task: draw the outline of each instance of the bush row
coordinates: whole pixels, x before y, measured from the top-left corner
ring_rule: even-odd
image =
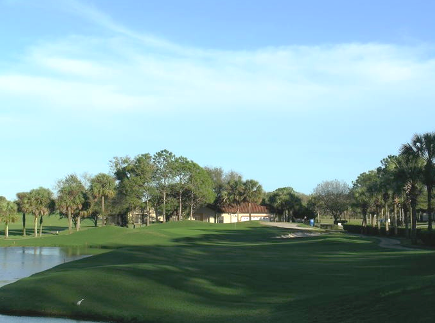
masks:
[[[352,233],[372,235],[383,236],[394,236],[394,228],[389,227],[391,228],[387,234],[385,226],[381,226],[380,230],[376,227],[368,226],[364,228],[362,225],[352,225],[344,224],[343,226],[344,230]],[[431,246],[435,246],[435,231],[431,231],[419,229],[417,229],[417,237],[426,245]],[[402,237],[408,238],[408,231],[404,228],[398,228],[397,231],[398,231],[397,236]]]
[[[372,235],[382,235],[386,236],[391,235],[395,235],[394,232],[394,228],[390,227],[388,233],[385,226],[381,226],[380,230],[376,227],[368,226],[364,228],[362,225],[350,225],[347,224],[343,225],[344,230],[349,231],[347,232]],[[397,231],[397,236],[403,237],[407,237],[407,230],[404,228],[398,228]],[[418,229],[417,232],[422,230]]]

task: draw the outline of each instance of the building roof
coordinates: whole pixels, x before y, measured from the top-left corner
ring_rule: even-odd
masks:
[[[257,213],[258,214],[268,214],[270,213],[266,206],[259,205],[255,203],[251,203],[251,213],[253,214]],[[231,205],[229,206],[223,206],[216,209],[216,211],[220,212],[221,213],[237,213],[237,206],[235,205]],[[249,212],[249,203],[245,202],[246,203],[242,203],[239,207],[239,213],[244,213],[248,214]]]

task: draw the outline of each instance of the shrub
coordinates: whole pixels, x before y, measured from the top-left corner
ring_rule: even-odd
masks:
[[[383,236],[387,235],[386,231],[386,230],[385,226],[381,226],[380,231],[377,227],[367,226],[364,231],[364,227],[362,225],[349,225],[347,224],[343,225],[344,230],[345,230],[351,233],[363,234],[372,235]],[[407,238],[408,236],[408,230],[405,228],[401,227],[397,229],[397,237],[402,237]],[[394,233],[394,228],[390,227],[389,233],[388,235],[391,236],[396,236]],[[417,229],[417,235],[419,235],[421,230],[422,229]]]
[[[435,233],[434,231],[422,230],[417,230],[417,237],[422,240],[422,242],[426,245],[431,246],[435,246]]]

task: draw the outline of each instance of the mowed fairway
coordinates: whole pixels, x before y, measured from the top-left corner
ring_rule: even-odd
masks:
[[[309,238],[281,239],[275,238],[289,230],[263,226],[257,223],[211,224],[185,221],[180,223],[159,224],[146,228],[129,229],[115,227],[91,228],[71,235],[47,236],[36,239],[1,240],[0,245],[30,245],[100,247],[102,252],[94,256],[62,265],[6,286],[0,289],[0,312],[5,313],[62,316],[121,322],[433,322],[435,315],[435,253],[431,251],[399,251],[380,248],[375,239],[365,239],[338,233]],[[80,307],[74,304],[85,297]]]

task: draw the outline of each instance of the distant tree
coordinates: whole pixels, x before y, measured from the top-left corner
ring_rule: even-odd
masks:
[[[216,207],[224,206],[226,203],[226,192],[228,184],[231,180],[236,180],[240,177],[243,177],[238,173],[234,171],[226,172],[220,167],[205,167],[204,169],[209,175],[212,180],[213,184],[213,190],[215,194],[215,199],[213,205]]]
[[[149,225],[149,218],[150,210],[149,205],[151,198],[155,193],[153,185],[153,176],[154,166],[152,162],[152,158],[150,154],[142,154],[137,156],[133,159],[129,157],[115,158],[112,162],[111,166],[118,182],[117,187],[118,194],[117,203],[127,212],[131,212],[138,208],[145,209],[146,207],[147,219],[147,225]]]
[[[240,205],[244,202],[246,196],[245,195],[245,191],[244,184],[240,175],[237,179],[231,179],[228,183],[224,192],[223,201],[225,203],[228,205],[232,205],[236,207],[237,219],[238,222],[239,220]]]
[[[415,134],[410,143],[404,144],[400,150],[400,154],[412,158],[418,158],[422,160],[424,164],[422,174],[422,181],[426,187],[427,195],[427,202],[428,224],[428,230],[432,230],[432,207],[431,203],[432,197],[432,191],[435,184],[435,132],[430,133],[425,133],[421,135]]]
[[[348,184],[344,182],[336,180],[331,181],[325,181],[317,185],[317,186],[314,190],[313,195],[317,198],[320,203],[322,208],[333,216],[335,221],[341,218],[341,215],[349,208],[350,204],[350,188]]]
[[[193,218],[193,210],[200,206],[208,203],[212,203],[215,199],[216,195],[213,189],[214,185],[213,181],[208,172],[197,164],[191,161],[190,166],[188,184],[187,188],[189,203],[190,212],[189,219],[192,220]],[[214,220],[217,222],[217,219]]]
[[[110,198],[114,197],[116,192],[115,189],[116,184],[115,183],[115,179],[111,176],[104,173],[100,173],[91,178],[90,183],[90,191],[92,195],[96,200],[101,198],[101,212],[102,226],[106,225],[105,214],[105,198]],[[95,221],[95,227],[97,224]]]
[[[174,171],[173,164],[174,166],[175,155],[167,150],[163,150],[154,154],[152,159],[154,166],[154,176],[155,186],[162,196],[162,201],[163,205],[162,210],[162,214],[163,222],[167,221],[166,220],[166,198],[168,193],[169,187],[173,184],[174,180]]]
[[[417,201],[422,192],[421,181],[423,174],[424,161],[413,154],[402,154],[394,160],[395,166],[393,173],[394,182],[401,186],[406,195],[411,207],[411,239],[413,244],[417,244],[417,236],[416,232],[417,228]]]
[[[296,211],[302,207],[302,203],[301,199],[292,187],[283,187],[283,188],[279,188],[272,192],[268,193],[266,199],[266,203],[271,209],[274,213],[280,217],[280,220],[288,221],[292,218]]]
[[[353,182],[353,186],[351,190],[351,194],[353,199],[353,202],[356,207],[361,209],[362,214],[363,218],[362,222],[363,228],[363,233],[367,233],[367,216],[370,208],[372,204],[372,196],[370,192],[370,189],[372,182],[377,180],[377,175],[375,171],[366,172],[359,175],[357,179]]]
[[[182,201],[183,193],[188,190],[188,185],[191,174],[192,168],[192,164],[193,162],[184,157],[180,156],[175,158],[172,165],[174,180],[174,188],[177,194],[178,204],[179,205],[178,212],[178,221],[180,221],[182,217]]]
[[[251,214],[251,204],[254,203],[260,203],[263,197],[263,189],[261,185],[256,181],[252,179],[249,179],[245,181],[243,185],[244,191],[243,196],[244,194],[244,200],[248,203],[249,221],[253,220],[252,219]]]
[[[72,234],[72,226],[73,214],[80,211],[85,200],[84,193],[85,195],[86,190],[83,184],[79,178],[74,174],[70,174],[63,179],[57,182],[58,197],[57,198],[57,205],[60,211],[68,215],[68,223],[69,233]],[[80,224],[80,215],[79,213],[78,218]],[[77,230],[81,229],[78,225]]]
[[[9,201],[5,198],[2,196],[0,196],[0,219],[4,224],[5,222],[5,238],[9,238],[9,223],[14,223],[17,219],[17,205],[13,202]]]
[[[34,214],[34,236],[37,237],[38,233],[38,219],[40,223],[39,232],[40,230],[40,237],[42,234],[42,220],[41,222],[42,217],[49,214],[53,211],[54,207],[53,193],[47,188],[40,187],[36,189],[32,189],[29,193],[29,207],[30,213]]]
[[[29,192],[21,192],[16,194],[17,198],[16,203],[18,207],[18,212],[22,213],[23,236],[26,236],[26,214],[31,212],[29,197]]]

